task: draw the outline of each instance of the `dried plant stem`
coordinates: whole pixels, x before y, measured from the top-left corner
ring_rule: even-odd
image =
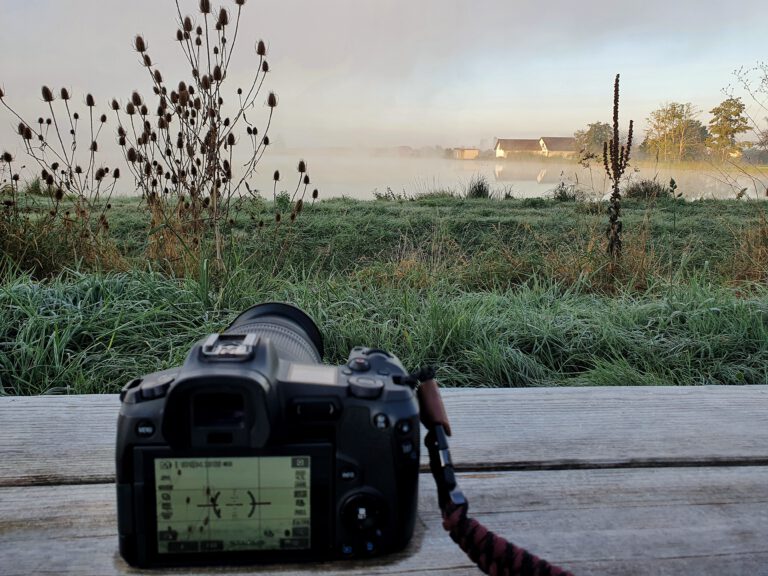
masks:
[[[620,182],[629,161],[633,134],[633,121],[630,120],[626,146],[620,144],[619,123],[619,74],[615,76],[613,108],[613,137],[609,142],[604,142],[603,153],[603,162],[608,177],[612,183],[612,191],[608,210],[609,220],[609,225],[606,231],[606,235],[608,242],[607,251],[614,261],[618,260],[621,256],[622,246],[621,238],[623,225],[620,217],[621,211],[621,201]]]

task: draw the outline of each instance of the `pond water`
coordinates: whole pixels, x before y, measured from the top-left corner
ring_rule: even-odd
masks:
[[[548,196],[560,182],[578,185],[594,198],[604,197],[611,189],[601,163],[594,163],[586,169],[575,162],[548,160],[455,160],[436,157],[414,157],[357,153],[335,153],[324,151],[303,150],[289,153],[282,152],[265,155],[253,183],[265,196],[271,196],[273,170],[280,170],[283,178],[278,190],[287,188],[293,193],[298,176],[296,166],[300,157],[306,160],[312,180],[310,188],[319,187],[322,199],[343,196],[358,199],[372,199],[376,193],[411,196],[439,190],[449,190],[463,194],[471,180],[478,175],[485,177],[496,194],[508,193],[517,198]],[[768,169],[748,174],[732,167],[728,170],[712,165],[701,164],[694,167],[661,167],[642,163],[629,169],[628,176],[632,181],[655,178],[666,185],[672,177],[678,185],[677,192],[689,199],[708,198],[733,198],[742,188],[747,188],[746,195],[751,198],[765,198],[768,184]]]

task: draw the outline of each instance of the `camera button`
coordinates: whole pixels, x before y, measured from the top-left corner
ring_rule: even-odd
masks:
[[[343,556],[348,557],[352,556],[354,551],[353,547],[352,546],[348,544],[343,544],[342,547],[341,552]]]
[[[153,436],[155,432],[155,425],[152,421],[148,420],[142,420],[136,424],[136,433],[138,437],[147,438]]]
[[[397,422],[396,427],[397,432],[402,435],[407,435],[411,433],[412,429],[412,424],[410,420],[401,420]]]
[[[389,428],[389,420],[387,416],[383,413],[379,413],[374,416],[373,420],[374,426],[378,429],[383,430]]]
[[[380,395],[384,387],[384,381],[370,377],[362,376],[357,376],[348,378],[350,394],[356,397],[367,399],[376,398]]]
[[[347,482],[355,482],[358,478],[358,473],[357,469],[351,466],[343,466],[339,471],[338,476],[340,480]]]
[[[402,454],[405,455],[411,454],[413,452],[414,446],[412,442],[410,441],[405,441],[400,444]]]
[[[359,357],[350,361],[348,365],[353,371],[366,371],[370,369],[370,363],[364,358]]]

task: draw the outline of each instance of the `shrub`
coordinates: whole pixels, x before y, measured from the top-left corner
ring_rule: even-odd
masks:
[[[645,200],[650,199],[671,198],[673,195],[670,188],[654,179],[642,179],[635,182],[631,182],[625,189],[624,196],[629,199],[636,199]]]
[[[490,199],[492,196],[491,186],[485,176],[476,173],[470,180],[467,186],[465,196],[472,199]]]
[[[553,200],[560,202],[571,202],[584,201],[586,198],[586,193],[575,184],[569,184],[563,181],[562,181],[551,191]]]

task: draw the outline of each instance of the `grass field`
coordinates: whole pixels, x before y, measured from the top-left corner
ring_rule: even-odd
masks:
[[[761,203],[729,201],[625,202],[624,258],[620,267],[609,270],[604,253],[603,233],[606,219],[603,205],[545,200],[472,200],[434,196],[410,201],[374,201],[330,200],[307,206],[295,224],[258,226],[259,215],[253,220],[243,214],[233,217],[225,271],[201,264],[168,274],[146,260],[147,218],[135,200],[115,200],[109,214],[113,253],[108,262],[78,262],[56,238],[41,241],[38,251],[56,252],[33,276],[22,271],[34,251],[26,250],[22,257],[6,242],[0,298],[0,382],[3,394],[114,392],[135,375],[180,364],[193,341],[222,328],[243,308],[264,301],[288,301],[303,307],[318,323],[325,337],[328,363],[342,363],[352,345],[384,347],[398,355],[409,369],[433,363],[443,384],[457,386],[673,385],[768,383],[768,228]]]

